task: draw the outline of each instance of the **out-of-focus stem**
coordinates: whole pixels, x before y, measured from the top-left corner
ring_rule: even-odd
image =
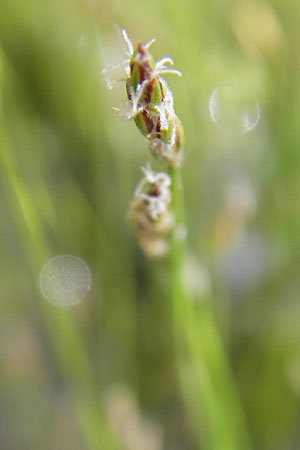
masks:
[[[201,449],[218,450],[250,450],[251,446],[243,411],[220,335],[216,325],[210,300],[203,301],[190,298],[185,291],[182,280],[182,267],[185,250],[184,197],[180,169],[171,167],[169,171],[171,177],[172,205],[175,218],[175,227],[171,247],[170,261],[171,283],[171,292],[173,312],[174,336],[176,348],[178,370],[184,398],[187,406],[187,410]]]
[[[108,425],[105,415],[101,410],[101,399],[98,395],[98,384],[90,363],[84,343],[69,311],[53,307],[42,301],[38,305],[52,343],[70,394],[87,448],[91,450],[104,448],[110,450],[118,450],[120,446],[116,437]],[[20,233],[23,237],[27,248],[33,276],[37,276],[42,264],[51,256],[44,239],[42,231],[34,204],[26,187],[18,174],[11,156],[9,141],[6,137],[0,114],[0,151],[1,159],[6,175],[8,192],[16,206]]]

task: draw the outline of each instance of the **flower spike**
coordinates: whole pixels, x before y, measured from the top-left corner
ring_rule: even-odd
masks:
[[[129,119],[133,119],[138,129],[146,138],[153,155],[161,161],[169,165],[180,165],[183,159],[183,152],[184,134],[182,126],[179,119],[174,110],[174,102],[172,93],[166,81],[161,75],[166,74],[174,74],[181,77],[182,73],[178,69],[173,69],[173,58],[166,56],[161,58],[155,62],[149,49],[156,39],[151,39],[144,44],[140,42],[134,47],[125,29],[123,27],[122,34],[126,47],[126,55],[129,57],[122,62],[104,70],[104,73],[124,65],[127,76],[126,81],[126,86],[127,98],[129,105],[129,111],[126,111],[122,114]],[[107,79],[107,85],[111,88],[117,83]]]
[[[169,175],[161,172],[157,173],[152,171],[150,165],[142,169],[144,176],[135,191],[133,200],[130,208],[129,217],[136,230],[139,242],[144,252],[149,256],[156,257],[164,255],[167,251],[169,246],[169,239],[173,228],[174,220],[170,208],[171,198],[170,187],[171,181]]]

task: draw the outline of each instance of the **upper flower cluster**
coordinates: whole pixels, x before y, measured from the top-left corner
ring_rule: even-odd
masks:
[[[181,123],[174,110],[174,103],[172,93],[162,75],[172,73],[181,76],[181,72],[171,67],[174,61],[169,57],[162,58],[155,62],[149,49],[155,40],[153,39],[144,44],[140,42],[134,48],[124,28],[122,34],[127,48],[126,53],[128,58],[124,61],[127,75],[126,86],[127,96],[130,106],[129,111],[125,114],[128,119],[133,119],[141,133],[146,137],[152,152],[157,159],[169,165],[180,165],[183,157],[184,133]]]

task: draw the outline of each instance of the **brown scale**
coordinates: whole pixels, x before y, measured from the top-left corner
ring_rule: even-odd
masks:
[[[147,58],[147,54],[145,49],[142,43],[137,44],[137,51],[141,56],[142,64],[139,64],[139,80],[143,81],[146,79],[150,79],[152,71],[151,67],[149,63],[149,59]],[[131,72],[132,75],[133,70],[133,66],[137,63],[133,61],[130,66]]]
[[[150,103],[151,102],[151,98],[155,82],[155,78],[153,78],[148,81],[143,90],[143,99],[146,103]]]
[[[149,114],[147,110],[143,110],[141,113],[144,122],[149,133],[151,133],[152,132],[155,125],[153,121],[153,119],[150,114]]]
[[[176,126],[175,145],[176,143],[177,151],[180,147],[181,143],[181,138],[180,131],[178,126]]]
[[[161,194],[160,187],[159,183],[155,182],[153,182],[151,188],[152,186],[152,188],[149,194],[152,196],[157,197]]]
[[[153,90],[156,79],[156,77],[151,77],[152,73],[152,69],[149,63],[149,59],[147,57],[147,53],[142,43],[137,44],[137,53],[139,53],[143,60],[141,65],[140,63],[138,68],[139,72],[139,78],[142,82],[146,79],[150,81],[145,85],[143,94],[141,102],[137,105],[140,106],[143,102],[150,103]],[[148,133],[155,133],[159,139],[161,133],[161,123],[160,118],[158,115],[157,120],[153,121],[153,112],[148,112],[146,108],[141,113],[143,117],[143,120],[146,126]],[[165,95],[162,84],[158,79],[162,100],[165,98]],[[132,74],[134,65],[138,63],[133,61],[130,66],[131,75]],[[131,100],[131,95],[127,86],[127,91],[128,99]]]

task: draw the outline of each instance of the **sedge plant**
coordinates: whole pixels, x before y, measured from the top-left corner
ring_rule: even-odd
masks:
[[[120,113],[133,120],[147,142],[153,156],[163,164],[165,170],[157,173],[151,170],[149,164],[143,169],[144,175],[134,194],[129,213],[131,222],[135,228],[138,241],[146,257],[155,258],[167,255],[166,260],[169,265],[173,319],[173,327],[178,373],[189,418],[200,448],[215,450],[251,450],[251,445],[243,410],[213,313],[211,301],[196,302],[186,292],[182,278],[182,270],[184,259],[187,233],[184,217],[184,198],[182,178],[182,168],[184,160],[184,131],[180,120],[175,112],[173,94],[163,76],[167,74],[175,74],[181,77],[181,72],[173,67],[173,60],[168,56],[155,61],[150,51],[154,38],[145,43],[139,42],[134,46],[123,28],[122,33],[126,48],[127,57],[123,62],[126,74],[125,85],[129,109]],[[105,75],[116,66],[104,70]],[[201,422],[205,422],[205,427],[201,427]]]

